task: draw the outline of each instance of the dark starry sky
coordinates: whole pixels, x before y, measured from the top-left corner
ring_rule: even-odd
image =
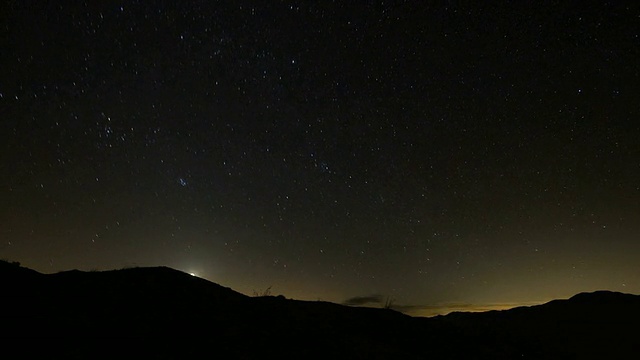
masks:
[[[248,294],[272,286],[272,292],[295,298],[337,301],[374,294],[392,297],[399,304],[469,303],[478,304],[539,301],[602,288],[640,294],[640,7],[634,2],[529,1],[452,3],[429,6],[422,1],[119,1],[15,1],[3,1],[0,10],[0,256],[44,272],[164,265],[190,272]]]

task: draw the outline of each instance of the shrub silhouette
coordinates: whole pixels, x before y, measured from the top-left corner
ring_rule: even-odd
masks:
[[[271,290],[272,286],[268,286],[264,291],[260,292],[253,290],[253,296],[256,297],[264,297],[271,296]]]
[[[392,309],[394,304],[394,299],[390,297],[387,297],[385,303],[383,307],[385,309]]]

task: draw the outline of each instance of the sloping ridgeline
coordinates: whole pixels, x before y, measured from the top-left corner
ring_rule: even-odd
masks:
[[[413,318],[392,310],[350,307],[326,302],[289,300],[282,297],[249,297],[206,280],[166,267],[128,269],[98,272],[70,271],[47,275],[7,262],[0,262],[0,281],[2,285],[2,309],[0,317],[7,351],[15,351],[27,358],[33,352],[41,352],[51,358],[90,358],[139,355],[145,358],[271,358],[428,359],[582,359],[625,358],[640,353],[640,296],[605,291],[579,294],[567,300],[557,300],[538,306],[480,313],[457,313],[431,318]],[[56,339],[55,345],[44,347],[19,345],[40,343],[45,340]]]

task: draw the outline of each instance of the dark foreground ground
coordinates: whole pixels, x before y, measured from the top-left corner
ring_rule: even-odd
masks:
[[[0,262],[0,321],[2,325],[0,340],[7,358],[31,358],[36,355],[54,358],[233,359],[277,358],[282,359],[628,359],[640,357],[640,296],[603,291],[579,294],[567,300],[557,300],[537,306],[481,313],[458,313],[430,318],[413,318],[391,310],[348,307],[331,303],[289,300],[282,297],[248,297],[214,283],[168,268],[138,268],[99,272],[70,271],[47,275],[6,262]]]

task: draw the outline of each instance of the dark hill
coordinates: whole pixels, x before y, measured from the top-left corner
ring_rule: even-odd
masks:
[[[129,269],[99,272],[70,271],[47,275],[0,261],[0,280],[2,284],[2,337],[7,345],[23,343],[7,339],[29,340],[32,345],[56,338],[56,347],[46,347],[46,356],[54,358],[131,357],[135,354],[144,358],[272,358],[426,359],[548,359],[621,358],[638,352],[637,337],[640,332],[640,296],[602,291],[577,295],[567,300],[555,300],[544,305],[481,313],[458,313],[431,318],[413,318],[391,310],[348,307],[331,303],[289,300],[282,297],[249,297],[203,279],[167,267]],[[20,346],[24,358],[44,350],[38,346]]]

